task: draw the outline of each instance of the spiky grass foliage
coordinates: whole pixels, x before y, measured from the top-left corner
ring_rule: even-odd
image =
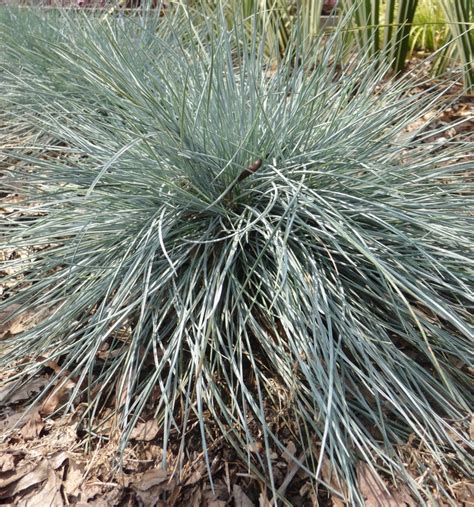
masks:
[[[20,360],[15,379],[26,379],[54,360],[74,384],[66,410],[80,400],[87,401],[86,417],[93,429],[103,406],[114,406],[114,424],[121,432],[122,449],[141,413],[152,410],[161,428],[160,439],[165,450],[179,438],[184,450],[189,428],[198,425],[207,457],[209,424],[213,423],[244,457],[255,440],[262,441],[265,453],[251,455],[252,463],[274,489],[271,450],[284,448],[277,428],[286,425],[304,450],[300,464],[318,481],[324,457],[345,485],[340,492],[353,504],[363,503],[354,469],[359,459],[405,483],[423,500],[404,465],[402,446],[412,437],[425,451],[431,466],[469,468],[464,430],[470,401],[467,364],[471,357],[472,266],[472,211],[465,173],[473,168],[465,142],[439,152],[403,130],[434,105],[434,95],[406,95],[407,82],[380,83],[383,66],[357,62],[341,69],[339,36],[319,41],[311,52],[269,69],[259,48],[238,27],[202,38],[189,20],[185,37],[148,19],[92,21],[83,16],[62,20],[61,39],[36,38],[33,50],[18,34],[21,18],[11,14],[1,30],[2,58],[1,108],[8,114],[8,130],[20,125],[38,136],[34,142],[2,150],[12,160],[3,183],[24,198],[2,221],[4,244],[30,254],[5,264],[18,282],[0,304],[11,320],[25,312],[46,310],[46,317],[35,326],[2,342],[0,363],[3,369]],[[58,23],[30,14],[45,31],[54,30]],[[137,43],[157,33],[151,50]]]

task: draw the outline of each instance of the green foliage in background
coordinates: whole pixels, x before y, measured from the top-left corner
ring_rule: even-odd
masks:
[[[449,31],[443,10],[438,0],[425,0],[419,2],[413,21],[413,25],[410,36],[410,53],[416,50],[427,52],[432,52],[437,51],[442,48],[444,44],[448,41],[449,35]]]
[[[474,84],[474,3],[470,0],[458,0],[454,1],[448,0],[440,0],[441,5],[445,14],[452,35],[452,39],[456,42],[457,52],[462,63],[465,84],[465,88],[472,91]]]
[[[466,90],[471,91],[473,84],[474,36],[474,16],[472,0],[255,0],[170,0],[165,6],[182,5],[201,14],[205,12],[211,17],[222,8],[230,28],[238,17],[246,19],[245,27],[249,34],[256,28],[257,36],[264,34],[266,54],[270,57],[279,58],[285,54],[290,41],[297,32],[302,43],[324,30],[332,28],[337,22],[337,17],[342,18],[340,23],[349,28],[346,24],[347,19],[351,20],[348,36],[348,43],[359,47],[360,56],[375,59],[385,58],[395,73],[401,73],[415,49],[426,52],[438,51],[432,59],[432,70],[435,75],[440,75],[449,67],[461,65]],[[112,6],[110,14],[114,15],[131,6],[143,10],[159,8],[162,2],[157,0],[79,0],[89,9],[95,5]],[[337,5],[330,17],[321,17],[323,5],[332,5],[334,1]],[[43,0],[54,5],[56,0]],[[42,0],[28,0],[34,4]]]
[[[34,309],[45,317],[32,327],[1,342],[0,365],[20,385],[52,360],[60,364],[59,381],[67,375],[74,383],[65,411],[84,401],[83,429],[98,436],[105,406],[111,408],[122,451],[142,413],[152,413],[160,426],[159,441],[165,451],[177,442],[184,453],[192,428],[199,428],[206,460],[210,435],[218,430],[278,497],[271,452],[286,448],[277,427],[286,427],[304,452],[298,464],[318,483],[324,458],[341,481],[339,494],[353,506],[363,502],[355,469],[360,461],[387,478],[407,484],[420,505],[428,501],[433,488],[450,495],[435,477],[418,484],[406,467],[404,445],[411,439],[426,459],[412,465],[421,477],[425,466],[453,467],[461,473],[472,473],[467,435],[471,393],[474,230],[466,174],[473,169],[472,144],[460,141],[443,148],[423,142],[434,132],[405,129],[434,108],[440,97],[432,90],[410,95],[414,83],[403,80],[381,82],[388,68],[378,62],[347,58],[340,33],[315,39],[302,50],[298,33],[277,66],[269,67],[264,41],[250,34],[237,14],[232,31],[218,14],[206,23],[179,9],[164,17],[67,15],[0,9],[0,106],[3,188],[21,196],[1,222],[2,244],[24,255],[2,263],[3,280],[13,287],[0,303],[4,325]],[[263,454],[248,452],[255,440],[263,443]]]
[[[258,0],[230,1],[222,2],[218,0],[190,0],[182,3],[197,10],[205,10],[209,16],[222,9],[229,26],[233,26],[236,20],[242,20],[249,37],[264,34],[265,50],[269,57],[282,57],[287,50],[294,33],[298,33],[300,43],[305,43],[309,37],[314,36],[319,32],[321,13],[324,0]]]
[[[440,74],[453,59],[455,52],[462,65],[465,78],[465,87],[469,90],[472,86],[472,61],[474,60],[473,9],[471,0],[385,0],[340,0],[335,14],[339,13],[342,24],[346,23],[343,19],[350,18],[352,28],[349,40],[356,41],[363,56],[375,59],[384,58],[396,73],[400,73],[404,70],[406,62],[415,47],[428,51],[433,51],[443,49],[435,59],[435,66]],[[247,0],[242,2],[231,0],[224,3],[227,19],[232,27],[234,15],[242,15],[249,20],[246,28],[250,31],[254,28],[255,17],[259,33],[266,33],[267,54],[284,54],[293,32],[300,33],[302,41],[306,41],[308,36],[315,36],[321,29],[321,12],[324,1],[320,0]],[[217,1],[195,0],[189,4],[215,10],[221,3]],[[453,43],[447,47],[442,46],[449,41]]]
[[[373,58],[379,58],[379,52],[383,52],[383,57],[392,64],[393,70],[398,73],[403,70],[408,52],[410,31],[414,18],[418,0],[388,0],[384,3],[380,0],[343,0],[343,6],[351,11],[354,25],[356,29],[355,35],[360,47],[364,50],[368,50],[368,57]]]
[[[342,10],[349,13],[355,30],[354,36],[363,54],[372,58],[383,58],[390,63],[394,72],[400,73],[404,70],[407,59],[414,47],[430,51],[442,49],[435,59],[438,73],[442,72],[453,58],[453,50],[456,50],[457,57],[461,62],[466,90],[471,90],[473,82],[472,77],[472,66],[474,51],[474,37],[473,32],[474,14],[471,0],[463,0],[457,1],[445,0],[342,0]],[[443,43],[452,42],[451,46],[443,48]]]

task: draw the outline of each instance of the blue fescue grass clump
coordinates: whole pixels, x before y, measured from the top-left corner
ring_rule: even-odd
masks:
[[[152,411],[160,426],[163,448],[179,437],[185,447],[188,428],[198,422],[206,457],[209,425],[215,425],[243,456],[257,439],[266,450],[251,459],[275,491],[280,486],[273,481],[271,450],[285,448],[272,420],[282,419],[305,451],[300,464],[318,481],[324,456],[344,483],[343,493],[353,505],[362,502],[355,471],[359,459],[407,484],[423,500],[404,464],[403,447],[410,437],[421,445],[432,466],[452,464],[468,472],[466,418],[470,404],[468,366],[471,360],[473,251],[472,203],[465,174],[472,170],[468,143],[458,142],[443,150],[422,142],[430,133],[406,135],[405,128],[435,106],[437,94],[407,95],[411,82],[381,82],[384,66],[344,60],[338,34],[319,39],[308,52],[288,51],[292,58],[268,64],[260,45],[239,30],[195,25],[188,13],[176,12],[161,19],[59,16],[1,11],[1,85],[3,186],[23,199],[1,220],[5,245],[29,253],[4,264],[11,287],[0,308],[13,319],[26,312],[45,310],[46,317],[34,326],[1,342],[0,366],[19,364],[15,378],[23,379],[55,360],[74,383],[66,410],[80,400],[88,401],[84,415],[93,427],[104,406],[113,406],[123,449],[140,414]],[[22,39],[17,32],[35,26],[34,39]]]

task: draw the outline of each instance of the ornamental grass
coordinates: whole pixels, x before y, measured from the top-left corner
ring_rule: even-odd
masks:
[[[272,450],[283,451],[282,426],[292,434],[302,452],[293,459],[314,481],[334,490],[321,476],[325,462],[339,479],[339,492],[352,506],[364,503],[355,472],[360,461],[388,480],[406,484],[421,505],[429,500],[429,487],[416,483],[404,460],[407,441],[422,448],[430,467],[470,474],[467,431],[472,386],[473,226],[468,174],[473,168],[470,143],[461,139],[443,146],[428,142],[433,133],[420,119],[444,100],[439,87],[415,93],[410,79],[388,80],[384,63],[350,58],[338,31],[301,46],[295,33],[289,56],[269,62],[261,39],[251,35],[239,21],[229,30],[219,16],[207,23],[180,9],[162,17],[47,13],[2,8],[0,15],[1,188],[15,198],[1,221],[2,244],[23,254],[3,262],[2,283],[9,283],[0,305],[4,326],[33,311],[43,316],[20,333],[7,335],[0,345],[0,368],[12,370],[9,380],[21,384],[54,362],[59,366],[43,396],[66,376],[74,385],[60,410],[73,411],[80,401],[87,404],[81,415],[84,427],[93,436],[105,407],[113,406],[113,422],[119,436],[118,453],[124,450],[136,423],[144,413],[152,413],[160,428],[159,441],[165,452],[178,441],[185,450],[191,428],[198,428],[206,461],[216,429],[279,497],[272,470]],[[256,441],[262,443],[262,452],[250,452]]]

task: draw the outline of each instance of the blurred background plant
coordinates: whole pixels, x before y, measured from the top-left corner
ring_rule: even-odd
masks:
[[[445,15],[441,6],[439,0],[421,0],[418,4],[413,21],[413,26],[410,34],[409,55],[417,51],[426,52],[433,52],[439,50],[448,40],[450,31],[446,23]]]
[[[473,0],[439,0],[446,17],[452,40],[456,43],[457,53],[463,67],[464,80],[466,89],[472,91],[474,84],[474,4]]]
[[[357,46],[364,57],[390,62],[392,69],[397,75],[404,71],[407,62],[415,53],[419,56],[437,53],[431,58],[433,75],[440,75],[449,66],[462,66],[466,90],[471,90],[473,82],[473,2],[469,0],[269,0],[231,0],[223,4],[230,26],[237,14],[248,19],[248,30],[254,29],[253,17],[257,18],[258,32],[265,36],[267,53],[273,56],[285,53],[291,33],[296,31],[301,37],[301,44],[308,40],[308,36],[314,36],[322,29],[332,29],[338,18],[350,18],[352,29],[346,36],[348,45]],[[186,4],[214,9],[220,4],[217,0],[188,0]]]
[[[256,28],[259,36],[265,40],[266,54],[272,57],[281,57],[286,51],[291,33],[298,32],[302,44],[322,29],[329,29],[335,25],[337,18],[347,17],[351,19],[352,30],[347,35],[347,43],[359,48],[360,54],[364,57],[388,61],[396,75],[404,71],[407,62],[415,53],[418,57],[436,52],[430,59],[433,76],[439,75],[449,67],[461,66],[463,72],[465,89],[471,92],[473,84],[474,37],[473,32],[473,0],[226,0],[178,0],[167,2],[155,0],[77,0],[75,5],[83,8],[103,7],[122,9],[167,7],[180,4],[209,13],[223,7],[228,24],[232,26],[237,16],[246,18],[248,32]],[[74,0],[21,0],[25,3],[41,3],[51,5],[74,5]]]
[[[404,70],[408,59],[412,56],[415,49],[427,53],[438,52],[433,59],[433,71],[437,76],[449,65],[461,65],[463,72],[466,90],[471,90],[473,81],[472,71],[473,51],[473,4],[471,0],[342,0],[341,7],[343,11],[350,12],[355,32],[353,37],[365,54],[371,58],[380,56],[391,63],[392,70],[398,74]]]

